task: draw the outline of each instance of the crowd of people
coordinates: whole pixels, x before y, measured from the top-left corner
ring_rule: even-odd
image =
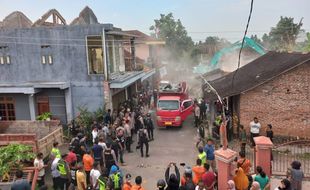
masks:
[[[131,153],[135,135],[136,135],[137,147],[133,147],[140,150],[140,157],[149,157],[149,141],[154,140],[154,126],[151,115],[148,111],[151,103],[148,92],[142,95],[134,96],[135,100],[123,103],[117,111],[108,110],[101,124],[94,120],[93,122],[90,141],[86,134],[79,132],[72,138],[68,152],[65,154],[61,154],[57,142],[54,143],[50,155],[49,166],[45,165],[42,153],[38,153],[33,165],[38,169],[38,179],[37,184],[40,189],[47,189],[45,182],[46,171],[50,169],[53,182],[53,189],[58,190],[71,189],[84,190],[88,189],[97,190],[145,190],[142,186],[143,179],[142,176],[136,176],[133,183],[131,173],[124,174],[120,166],[126,165],[124,156],[125,152]],[[218,173],[215,161],[215,142],[211,139],[204,140],[205,136],[204,126],[202,121],[206,119],[207,104],[195,102],[195,107],[194,111],[195,121],[194,126],[196,126],[199,136],[199,141],[196,145],[198,151],[197,154],[196,164],[192,166],[181,164],[184,169],[184,173],[180,175],[180,171],[176,163],[171,162],[168,165],[162,179],[158,180],[156,188],[160,190],[212,190],[217,189],[217,179]],[[235,158],[231,172],[231,180],[227,181],[228,190],[265,190],[270,189],[270,180],[261,166],[256,166],[254,176],[250,172],[252,164],[246,157],[245,148],[247,141],[247,135],[243,126],[240,126],[240,147],[239,158]],[[276,190],[301,190],[303,174],[300,162],[294,160],[287,174],[287,178],[282,180]],[[16,180],[12,186],[12,190],[26,189],[30,189],[29,183],[22,179],[23,174],[22,171],[16,171]],[[256,118],[250,123],[251,143],[253,147],[255,144],[253,138],[259,135],[261,126]],[[272,126],[268,125],[266,132],[267,136],[272,140],[273,137]],[[214,123],[215,126],[220,124],[222,119],[219,115]]]

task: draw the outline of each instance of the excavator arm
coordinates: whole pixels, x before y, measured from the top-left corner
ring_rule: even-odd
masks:
[[[240,49],[242,45],[242,41],[237,41],[239,42],[236,42],[229,47],[224,48],[215,53],[215,54],[212,58],[210,64],[211,68],[212,68],[216,67],[219,61],[222,57],[224,55],[228,53],[233,52],[238,49]],[[244,46],[244,47],[248,47],[256,51],[258,54],[263,55],[266,53],[264,47],[257,43],[253,40],[251,38],[245,37]]]

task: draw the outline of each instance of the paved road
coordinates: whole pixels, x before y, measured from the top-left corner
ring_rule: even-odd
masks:
[[[193,118],[189,117],[185,122],[182,128],[177,128],[159,129],[156,127],[154,136],[155,140],[150,142],[150,158],[140,157],[140,151],[138,150],[134,150],[134,152],[129,154],[127,152],[125,155],[125,161],[128,165],[122,167],[124,174],[128,172],[132,174],[134,183],[134,179],[137,175],[141,175],[144,181],[143,186],[147,189],[155,189],[157,180],[163,178],[165,170],[169,162],[177,162],[182,175],[183,171],[183,167],[178,164],[182,163],[182,162],[192,166],[195,162],[197,154],[195,147],[195,142],[196,130],[193,126]],[[131,146],[135,149],[136,146],[136,142]]]

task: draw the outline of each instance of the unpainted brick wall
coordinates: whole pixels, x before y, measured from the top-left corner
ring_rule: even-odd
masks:
[[[16,121],[1,121],[0,124],[0,133],[7,134],[35,134],[37,139],[40,139],[51,133],[58,128],[59,124],[59,120],[45,121],[27,121],[20,120]]]
[[[279,76],[268,82],[245,93],[240,95],[240,122],[249,132],[249,124],[255,116],[258,118],[262,126],[261,135],[265,135],[265,129],[268,123],[273,125],[274,136],[280,135],[283,136],[290,136],[295,137],[310,138],[310,66],[310,62],[308,62],[290,71]]]

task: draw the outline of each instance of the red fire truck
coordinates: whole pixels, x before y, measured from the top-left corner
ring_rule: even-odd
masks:
[[[171,126],[178,127],[182,126],[183,121],[192,113],[193,109],[193,100],[188,98],[188,91],[187,87],[186,82],[182,82],[178,84],[172,84],[167,81],[161,81],[159,88],[159,97],[157,103],[157,108],[156,112],[157,118],[157,127],[164,127]]]

